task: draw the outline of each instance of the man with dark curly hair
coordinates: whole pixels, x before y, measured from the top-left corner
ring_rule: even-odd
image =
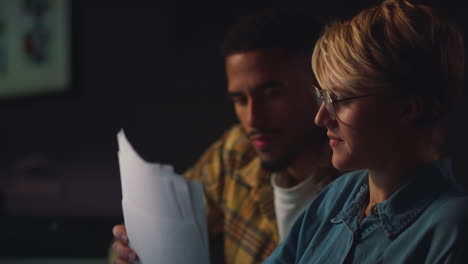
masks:
[[[200,180],[204,187],[212,256],[221,256],[222,260],[212,263],[259,263],[269,255],[287,233],[291,224],[311,199],[339,174],[330,164],[330,151],[324,130],[313,124],[319,104],[312,88],[317,82],[311,71],[310,59],[314,45],[322,29],[320,24],[309,13],[296,10],[268,10],[246,16],[232,27],[226,36],[222,47],[227,77],[227,89],[240,124],[233,126],[217,141],[210,146],[195,165],[185,173],[186,178]],[[114,227],[114,234],[117,240],[113,247],[118,256],[113,263],[130,263],[137,256],[128,246],[124,225]]]

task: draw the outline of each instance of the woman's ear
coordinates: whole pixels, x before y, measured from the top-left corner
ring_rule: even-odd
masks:
[[[422,118],[424,110],[424,101],[422,97],[420,96],[414,96],[404,101],[401,105],[400,120],[404,124],[406,124],[411,125],[416,123]]]

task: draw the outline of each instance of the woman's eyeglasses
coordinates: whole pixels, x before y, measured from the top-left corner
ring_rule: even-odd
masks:
[[[336,120],[336,114],[334,106],[334,103],[336,103],[350,100],[368,97],[372,96],[376,96],[379,94],[370,94],[338,99],[334,98],[327,90],[320,90],[316,87],[314,85],[314,92],[317,99],[318,106],[320,106],[323,101],[331,119]]]

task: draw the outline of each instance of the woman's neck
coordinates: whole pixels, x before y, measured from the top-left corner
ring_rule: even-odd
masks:
[[[426,140],[427,138],[432,139],[432,134],[428,137],[421,136],[418,138],[414,137],[413,139],[402,143],[399,147],[396,147],[393,151],[389,152],[386,160],[381,162],[381,164],[376,164],[367,170],[369,170],[369,203],[365,210],[366,216],[375,205],[386,200],[396,191],[415,176],[415,171],[418,167],[431,162],[440,158],[440,154],[438,151],[437,144],[435,144],[430,140]]]
[[[440,154],[436,145],[433,141],[433,136],[430,132],[422,135],[411,137],[409,137],[407,141],[402,141],[401,144],[394,149],[388,152],[387,158],[379,164],[374,164],[369,170],[369,180],[370,202],[378,203],[388,199],[390,195],[411,179],[415,175],[414,172],[416,168],[429,163],[440,158]]]

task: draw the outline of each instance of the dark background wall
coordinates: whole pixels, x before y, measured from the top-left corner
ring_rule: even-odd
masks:
[[[279,1],[229,1],[208,5],[186,0],[168,1],[155,3],[150,1],[71,1],[72,69],[71,91],[64,94],[37,96],[0,102],[0,189],[3,193],[0,236],[0,256],[56,256],[101,257],[106,255],[111,236],[112,225],[122,222],[120,183],[117,159],[116,133],[122,128],[145,160],[173,164],[177,172],[182,172],[192,164],[207,146],[236,120],[226,95],[223,62],[217,51],[226,28],[238,17],[267,4],[287,6]],[[450,149],[453,151],[457,174],[465,175],[467,170],[464,152],[466,145],[465,107],[460,107],[458,113],[451,117]],[[375,1],[334,1],[318,4],[311,1],[304,6],[316,5],[312,13],[329,17],[342,17],[352,15],[359,8]],[[465,10],[455,2],[433,1],[455,16],[461,17]]]

